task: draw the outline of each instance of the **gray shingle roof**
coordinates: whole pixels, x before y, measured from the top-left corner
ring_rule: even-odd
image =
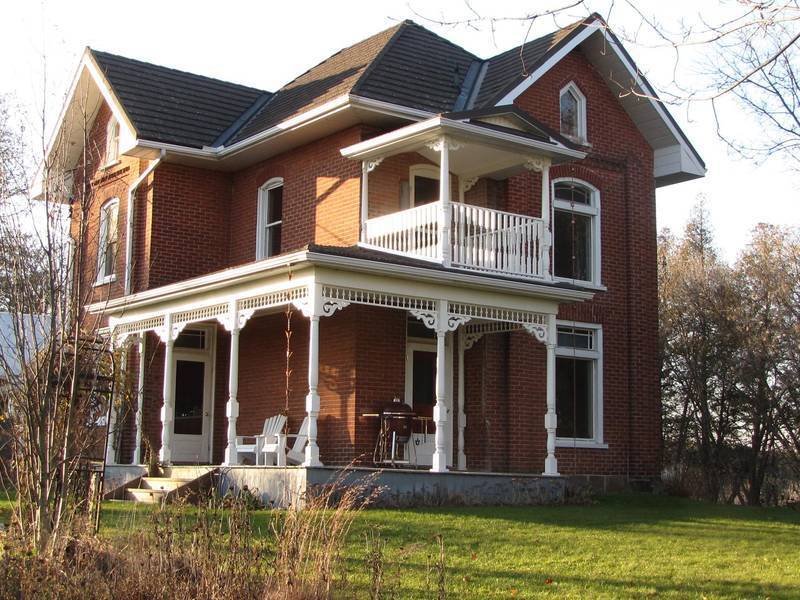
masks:
[[[266,93],[262,90],[222,81],[119,56],[91,49],[93,56],[123,107],[141,139],[199,148],[211,144],[243,113]]]

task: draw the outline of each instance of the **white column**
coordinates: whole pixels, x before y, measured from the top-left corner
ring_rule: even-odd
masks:
[[[466,463],[464,435],[466,423],[465,406],[465,381],[464,362],[465,344],[464,329],[458,332],[458,417],[457,466],[459,470],[466,470]]]
[[[447,472],[447,451],[446,444],[447,436],[445,430],[447,422],[447,400],[446,396],[447,388],[446,349],[445,340],[446,334],[447,302],[440,299],[439,305],[436,330],[437,342],[436,375],[436,403],[433,410],[433,416],[435,427],[435,450],[433,455],[431,472]]]
[[[449,145],[446,137],[442,137],[439,144],[440,148],[440,191],[439,196],[440,200],[441,212],[439,220],[439,255],[442,259],[444,265],[448,267],[451,263],[451,243],[450,236],[451,230],[450,225],[451,217],[450,196],[451,190],[450,181],[449,158]]]
[[[142,445],[143,423],[144,388],[145,380],[145,347],[146,333],[140,333],[137,342],[138,368],[137,391],[136,433],[134,459],[133,464],[142,464]]]
[[[546,399],[547,411],[545,417],[545,427],[547,434],[547,455],[545,461],[544,475],[553,476],[559,475],[555,456],[557,423],[555,382],[556,374],[556,315],[549,315],[547,326],[546,351]]]
[[[237,398],[238,393],[239,347],[240,329],[237,322],[237,316],[235,312],[230,316],[232,325],[231,330],[229,361],[228,400],[226,406],[227,428],[227,443],[224,460],[224,465],[239,465],[236,442],[237,434],[236,424],[239,412],[239,406]]]
[[[541,173],[541,185],[542,183],[541,195],[542,221],[543,219],[545,240],[541,253],[542,267],[541,273],[548,277],[552,276],[550,269],[550,252],[552,236],[551,227],[551,217],[552,213],[550,189],[549,168],[549,161],[543,161]]]
[[[117,464],[116,457],[116,448],[118,437],[118,432],[119,426],[117,416],[117,404],[120,400],[122,391],[119,386],[115,384],[113,396],[110,400],[111,404],[108,416],[109,421],[108,426],[108,436],[106,442],[105,464]],[[127,357],[128,347],[126,343],[121,350],[119,370],[122,375],[123,381],[127,381],[126,373],[127,369]]]
[[[362,243],[367,241],[366,232],[366,223],[368,219],[368,189],[369,191],[368,179],[370,170],[368,161],[362,161],[361,193],[360,214],[360,240]]]
[[[317,420],[320,408],[320,398],[318,392],[319,370],[319,330],[320,316],[312,313],[309,319],[309,349],[308,382],[309,390],[306,400],[306,407],[308,419],[308,440],[306,445],[304,466],[322,466],[319,457],[319,448],[317,444]]]
[[[161,421],[162,425],[161,438],[161,447],[159,453],[160,462],[168,466],[171,462],[171,452],[174,418],[175,367],[173,358],[175,340],[172,329],[172,314],[166,314],[163,339],[165,344],[165,358],[163,382],[163,404],[161,410]]]

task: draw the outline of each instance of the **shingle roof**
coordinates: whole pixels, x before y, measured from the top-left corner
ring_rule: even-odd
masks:
[[[550,33],[488,59],[486,72],[475,101],[474,106],[479,107],[491,106],[526,77],[542,63],[544,58],[557,46],[564,41],[583,24],[587,21],[582,20]]]
[[[119,56],[95,50],[90,51],[133,124],[140,138],[148,140],[199,148],[211,144],[241,115],[267,92],[261,90],[222,81]]]

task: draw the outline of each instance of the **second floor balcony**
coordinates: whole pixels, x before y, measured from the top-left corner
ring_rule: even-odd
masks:
[[[360,245],[382,251],[428,261],[463,270],[533,280],[552,280],[551,243],[552,205],[550,198],[549,169],[550,165],[582,158],[584,154],[510,106],[491,113],[466,113],[443,115],[386,133],[342,150],[344,157],[362,160]],[[506,180],[528,170],[534,172],[540,190],[536,198],[516,198],[512,207]]]

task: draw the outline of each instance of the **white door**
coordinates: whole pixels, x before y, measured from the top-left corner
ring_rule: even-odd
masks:
[[[213,330],[204,328],[200,329],[185,329],[176,341],[174,354],[175,366],[175,388],[174,393],[175,405],[173,433],[172,461],[178,463],[207,464],[210,460],[210,446],[212,419],[213,343]]]
[[[425,340],[409,340],[407,344],[406,363],[405,402],[413,408],[416,415],[432,419],[436,396],[436,343]],[[435,428],[432,421],[421,421],[415,428],[416,433],[412,435],[413,450],[411,456],[412,460],[416,459],[416,464],[430,466],[435,448],[434,440]],[[452,466],[453,461],[452,442],[453,414],[452,407],[452,398],[447,398],[448,422],[444,433],[448,455],[448,465]],[[452,396],[452,335],[448,334],[446,344],[446,380],[449,387],[449,395]]]

